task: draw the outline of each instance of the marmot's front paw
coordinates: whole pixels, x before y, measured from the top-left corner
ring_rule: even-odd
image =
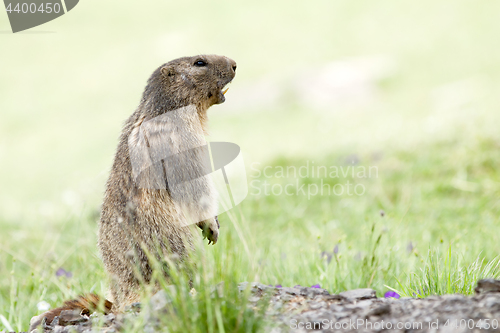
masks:
[[[202,233],[204,238],[206,238],[209,240],[208,245],[217,243],[219,232],[218,230],[220,226],[216,215],[214,218],[207,220],[201,222],[196,225],[201,228],[203,231]]]

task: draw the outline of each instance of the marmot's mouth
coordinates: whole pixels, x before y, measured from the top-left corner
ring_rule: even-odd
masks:
[[[232,82],[230,81],[228,82],[222,86],[220,92],[221,90],[222,95],[225,95],[229,88],[228,85]]]
[[[225,100],[225,95],[229,88],[227,87],[226,89],[226,86],[231,82],[229,82],[225,84],[224,85],[219,91],[218,96],[218,102],[217,100],[216,104],[220,104],[224,102]]]

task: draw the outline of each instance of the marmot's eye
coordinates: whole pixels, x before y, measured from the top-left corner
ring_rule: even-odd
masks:
[[[208,64],[205,61],[201,60],[197,60],[194,64],[195,66],[200,67],[206,66]]]

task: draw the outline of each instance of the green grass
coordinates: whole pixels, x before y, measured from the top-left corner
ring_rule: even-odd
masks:
[[[500,182],[500,172],[495,167],[500,161],[496,153],[500,142],[490,139],[478,139],[471,142],[454,141],[437,143],[423,147],[420,154],[404,151],[387,152],[381,157],[360,156],[357,167],[378,165],[378,178],[340,177],[336,179],[311,177],[299,178],[299,184],[320,184],[322,180],[341,185],[350,180],[365,187],[365,195],[313,196],[256,195],[256,182],[245,201],[237,208],[221,216],[221,238],[215,246],[202,246],[194,285],[198,293],[194,298],[190,296],[187,282],[180,277],[174,280],[176,291],[173,303],[176,315],[169,318],[168,324],[172,331],[182,331],[183,325],[190,325],[192,331],[232,331],[236,326],[241,331],[253,331],[262,326],[262,318],[247,309],[245,299],[237,295],[237,282],[256,281],[287,286],[319,284],[333,293],[353,288],[373,287],[381,297],[390,287],[407,296],[455,293],[472,294],[478,278],[500,276],[498,229],[499,204],[494,198],[498,195],[498,189],[487,184]],[[102,294],[106,292],[106,278],[95,247],[96,210],[84,209],[80,216],[69,214],[65,221],[40,224],[22,232],[15,225],[4,223],[4,229],[10,236],[2,241],[0,256],[0,275],[6,277],[0,281],[0,312],[15,330],[25,330],[30,317],[38,313],[36,304],[43,300],[54,306],[71,297],[92,290]],[[343,155],[326,157],[315,165],[344,166],[353,165]],[[256,178],[255,170],[249,181],[268,181],[272,184],[296,184],[292,173],[288,177]],[[281,158],[270,165],[277,171],[282,166],[304,166],[307,160]],[[467,173],[467,182],[476,186],[473,190],[456,181],[464,169]],[[56,277],[55,272],[60,267],[72,272],[73,278]],[[222,282],[224,286],[224,295],[213,298],[213,289]],[[465,147],[475,155],[457,154],[456,150]],[[331,253],[330,261],[323,252]],[[337,244],[339,249],[334,255],[333,250]]]
[[[405,296],[414,297],[423,297],[431,295],[438,295],[459,293],[460,294],[469,295],[474,294],[475,283],[479,280],[485,278],[494,278],[498,279],[500,275],[500,259],[497,257],[487,262],[480,254],[477,259],[471,262],[470,259],[453,252],[450,246],[444,253],[440,253],[439,249],[433,250],[429,249],[423,267],[419,268],[419,272],[411,272],[405,277],[407,281],[403,282],[398,281],[398,286],[401,290],[390,288]]]

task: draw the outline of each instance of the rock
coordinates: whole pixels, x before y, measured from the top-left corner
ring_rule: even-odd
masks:
[[[368,299],[366,300],[362,300],[358,301],[355,303],[356,307],[358,307],[362,309],[366,309],[375,305],[372,299]]]
[[[327,306],[326,302],[311,302],[313,303],[309,305],[310,309],[315,310],[315,309],[319,309]]]
[[[337,302],[346,300],[347,299],[343,296],[336,294],[338,295],[322,295],[320,296],[322,300],[329,301],[337,301]]]
[[[366,315],[367,317],[372,316],[380,316],[388,314],[392,313],[391,312],[391,306],[387,304],[380,306],[369,311]]]
[[[105,315],[102,318],[102,323],[104,326],[108,326],[112,324],[114,321],[116,317],[117,316],[113,313],[109,313],[111,314]]]
[[[65,310],[61,312],[59,316],[59,322],[61,326],[65,326],[85,321],[89,318],[88,317],[86,318],[80,314],[80,310]]]
[[[280,287],[280,292],[283,296],[283,294],[298,295],[300,294],[300,289],[295,288],[283,287],[281,289]]]
[[[44,318],[43,314],[41,315],[35,316],[31,318],[30,323],[29,331],[27,332],[33,332],[37,327],[41,325]]]
[[[340,296],[342,296],[346,298],[363,300],[364,299],[369,299],[376,298],[376,291],[372,289],[368,288],[360,288],[362,289],[357,289],[346,291],[339,293]]]
[[[270,286],[259,283],[253,283],[252,285],[253,287],[258,289],[264,291],[271,289],[278,289],[273,286]]]
[[[167,294],[164,290],[161,290],[151,297],[150,302],[151,307],[153,311],[159,311],[165,308],[167,304],[171,302],[171,300]]]
[[[279,332],[313,332],[315,322],[317,330],[319,323],[335,323],[348,325],[353,322],[369,322],[371,325],[348,329],[333,329],[338,332],[380,332],[375,323],[385,322],[391,324],[394,332],[403,332],[404,330],[395,329],[397,324],[420,325],[418,329],[410,329],[405,331],[432,332],[469,332],[468,328],[461,331],[460,327],[450,330],[449,326],[455,322],[460,323],[461,319],[465,319],[470,326],[470,319],[477,325],[481,319],[484,324],[486,319],[492,320],[500,317],[500,293],[494,292],[479,296],[469,297],[457,294],[453,295],[433,296],[426,298],[377,298],[374,289],[359,289],[347,291],[336,295],[316,295],[312,289],[318,289],[300,287],[300,294],[296,295],[283,305],[282,312],[277,314],[274,309],[268,309],[266,313],[267,317],[279,325]],[[282,301],[284,295],[279,292],[271,296],[270,303]],[[290,326],[291,322],[310,324],[301,328]],[[252,297],[262,298],[256,289]],[[438,328],[430,325],[436,322],[440,323]],[[321,326],[324,331],[331,331]],[[284,286],[284,294],[288,295]],[[449,321],[448,327],[443,326]]]
[[[248,286],[248,282],[243,282],[239,284],[238,283],[238,288],[240,292],[245,291]]]
[[[252,296],[250,297],[249,297],[248,301],[252,303],[255,303],[257,302],[262,298],[257,296]]]
[[[286,301],[290,301],[296,296],[286,294],[284,296],[283,294],[280,298],[281,301],[288,302]]]
[[[460,325],[462,318],[469,326],[473,320],[475,331],[496,332],[500,331],[491,326],[494,320],[500,317],[500,281],[492,280],[480,280],[476,289],[477,295],[473,296],[453,295],[431,296],[426,298],[377,298],[374,290],[365,288],[346,291],[336,295],[330,295],[326,289],[299,286],[278,288],[258,283],[243,283],[238,286],[238,290],[243,291],[247,286],[251,288],[247,306],[254,310],[257,302],[264,299],[270,302],[265,314],[268,322],[278,326],[272,328],[272,332],[311,332],[315,330],[306,326],[293,328],[292,322],[315,325],[324,331],[373,333],[382,331],[401,332],[469,332],[468,328],[444,326],[446,322]],[[48,326],[41,316],[33,317],[30,322],[30,333],[67,333],[73,332],[98,333],[116,333],[133,324],[138,317],[138,313],[134,311],[106,315],[95,313],[90,318],[73,311],[65,311]],[[160,292],[153,296],[150,306],[144,306],[145,322],[139,331],[152,333],[166,331],[168,327],[162,327],[160,319],[170,301],[167,294]],[[324,329],[324,323],[349,325],[358,321],[371,324],[349,329]],[[411,328],[395,329],[398,323],[422,324],[417,329]],[[393,329],[381,329],[375,325],[383,321],[386,325],[391,324]],[[480,323],[484,325],[489,320],[490,328],[475,326]],[[271,331],[271,327],[264,327],[263,331]],[[440,323],[438,328],[430,323]],[[135,307],[140,308],[140,302]]]
[[[131,304],[127,306],[126,306],[124,311],[126,312],[133,313],[137,313],[141,311],[141,303],[137,302],[135,302]]]
[[[317,295],[330,295],[328,291],[324,289],[320,288],[304,287],[303,286],[300,290],[300,295],[305,296],[306,296],[309,298],[313,298]]]

